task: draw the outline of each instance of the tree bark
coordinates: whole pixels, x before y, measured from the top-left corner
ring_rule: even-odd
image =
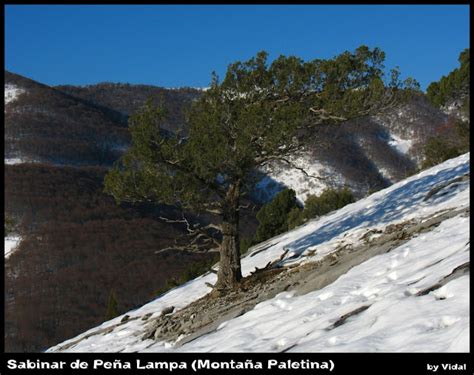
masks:
[[[220,291],[230,290],[236,287],[242,278],[241,270],[240,257],[239,228],[239,212],[240,182],[230,184],[223,205],[223,212],[222,233],[223,237],[220,252],[220,261],[217,276],[217,281],[215,285],[215,290]]]

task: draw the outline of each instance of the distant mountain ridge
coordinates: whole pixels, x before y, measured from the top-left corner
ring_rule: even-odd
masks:
[[[163,126],[167,130],[175,132],[182,127],[185,121],[185,116],[184,109],[202,94],[202,90],[187,87],[172,89],[149,85],[137,84],[115,83],[104,82],[98,84],[82,86],[65,85],[55,86],[55,88],[72,96],[84,99],[92,103],[112,109],[120,113],[126,118],[138,110],[150,98],[156,103],[160,103],[167,109],[167,117]]]
[[[256,187],[253,196],[261,202],[266,202],[285,186],[295,189],[302,201],[310,194],[318,194],[325,188],[347,185],[361,197],[371,190],[382,188],[415,172],[422,159],[421,147],[436,128],[441,127],[446,123],[448,116],[440,110],[433,107],[423,95],[402,107],[394,109],[376,117],[355,120],[339,125],[337,131],[331,126],[320,126],[309,135],[306,151],[294,165],[301,164],[315,172],[321,179],[312,178],[287,165],[275,163],[262,172],[268,174]],[[139,109],[148,98],[153,98],[155,102],[161,101],[170,115],[163,127],[174,132],[184,127],[185,119],[183,107],[187,107],[202,94],[202,90],[191,88],[168,89],[147,85],[135,85],[115,83],[101,83],[96,85],[80,86],[55,86],[60,90],[100,105],[110,107],[126,116]]]
[[[5,158],[41,162],[64,165],[109,165],[119,157],[124,147],[128,146],[130,139],[126,122],[117,111],[72,96],[43,84],[9,72],[5,72],[5,88],[16,93],[5,105]]]
[[[128,146],[130,141],[126,126],[128,117],[142,106],[150,97],[155,104],[160,103],[167,109],[167,118],[163,127],[167,131],[185,130],[185,110],[202,94],[202,90],[191,88],[168,89],[149,85],[136,85],[117,83],[102,83],[84,86],[63,85],[52,87],[46,86],[6,71],[6,84],[20,89],[22,93],[6,104],[6,136],[5,140],[6,157],[19,159],[22,154],[26,159],[50,162],[54,159],[59,164],[94,165],[109,165],[120,156]],[[275,163],[262,171],[265,175],[252,194],[259,201],[266,202],[285,186],[295,189],[302,202],[308,194],[317,194],[327,187],[349,186],[360,197],[370,191],[385,187],[415,172],[422,160],[422,148],[428,137],[447,124],[447,114],[431,105],[424,95],[420,95],[407,104],[370,118],[363,118],[332,126],[319,126],[307,135],[305,152],[294,157],[294,165],[311,169],[312,173],[305,174],[285,164]],[[42,107],[41,117],[34,111],[34,106],[40,103]],[[73,146],[77,149],[75,153],[67,152]],[[69,133],[64,127],[71,122]],[[28,132],[17,134],[26,128]]]

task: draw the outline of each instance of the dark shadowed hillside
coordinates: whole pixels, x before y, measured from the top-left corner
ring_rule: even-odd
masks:
[[[123,312],[143,304],[178,280],[192,276],[195,269],[204,270],[216,261],[216,253],[177,251],[170,250],[156,254],[158,250],[174,245],[176,238],[181,238],[181,243],[186,243],[186,226],[181,223],[165,223],[157,218],[161,215],[173,217],[173,207],[144,205],[118,207],[112,198],[102,193],[102,182],[106,169],[101,167],[85,167],[81,168],[52,166],[44,164],[6,165],[5,176],[6,212],[19,223],[22,240],[18,248],[6,261],[6,351],[39,351],[59,340],[87,329],[104,321],[109,295],[113,290],[118,302],[118,311]],[[255,225],[252,213],[248,210],[243,236]]]
[[[5,157],[67,165],[109,165],[118,157],[129,142],[129,136],[126,123],[118,112],[73,97],[57,90],[12,73],[5,72],[6,87],[14,87],[19,94],[5,105]]]
[[[108,168],[123,152],[130,142],[127,124],[128,114],[144,103],[148,96],[165,90],[143,86],[144,90],[120,90],[121,85],[112,85],[115,89],[105,94],[119,110],[108,106],[108,102],[95,101],[88,97],[75,96],[13,73],[5,72],[5,213],[15,224],[21,238],[20,246],[6,260],[6,351],[39,351],[57,341],[102,322],[105,318],[108,299],[113,291],[117,299],[119,312],[143,304],[159,292],[209,266],[215,259],[215,253],[196,253],[170,250],[156,254],[161,249],[174,246],[177,238],[181,248],[190,241],[184,223],[167,223],[157,218],[161,215],[174,217],[173,207],[143,205],[137,206],[117,206],[113,199],[103,193],[103,178]],[[183,121],[184,108],[199,91],[191,90],[171,90],[169,120],[176,126]],[[252,233],[257,222],[250,207],[243,234]],[[189,214],[191,222],[215,220],[211,217],[199,218]]]
[[[175,131],[183,126],[185,118],[185,110],[194,100],[200,96],[201,90],[190,88],[169,89],[147,85],[136,85],[116,83],[102,83],[94,85],[82,86],[62,85],[54,88],[78,98],[81,98],[91,103],[112,109],[120,113],[126,118],[140,108],[144,104],[147,99],[152,98],[155,103],[161,102],[167,110],[168,115],[163,127],[168,130]]]

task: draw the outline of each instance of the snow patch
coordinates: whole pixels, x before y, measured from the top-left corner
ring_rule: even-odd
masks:
[[[296,156],[289,157],[290,165],[284,162],[275,162],[268,165],[260,170],[267,175],[256,184],[257,196],[263,201],[269,201],[280,191],[286,187],[295,190],[297,199],[302,203],[307,199],[308,195],[320,195],[327,187],[343,186],[345,182],[342,176],[335,172],[329,167],[312,158],[309,154],[306,153]]]
[[[5,165],[13,165],[25,163],[25,161],[23,159],[19,158],[5,158]]]
[[[20,95],[25,92],[25,90],[15,85],[11,84],[5,84],[5,104],[7,104],[17,99],[19,95]]]
[[[4,164],[7,165],[15,165],[27,163],[37,163],[40,161],[30,159],[28,158],[15,157],[11,157],[9,158],[5,158],[4,160]]]
[[[8,236],[10,237],[5,237],[5,258],[8,258],[16,249],[21,240],[21,237],[17,236]]]
[[[186,89],[192,89],[205,92],[206,91],[207,91],[211,88],[209,87],[193,87],[183,86],[181,87],[167,87],[164,89],[169,90],[176,91]]]
[[[412,250],[410,258],[403,258],[404,246],[397,248],[388,253],[374,257],[351,270],[334,282],[321,290],[290,298],[284,298],[280,295],[260,304],[253,310],[231,321],[219,331],[201,337],[175,350],[184,352],[219,351],[231,352],[242,351],[244,346],[258,352],[278,351],[283,346],[293,346],[289,351],[304,352],[320,352],[324,351],[339,352],[391,352],[406,351],[410,352],[451,351],[451,345],[465,331],[464,338],[460,340],[457,349],[463,352],[469,351],[469,338],[465,329],[469,327],[469,276],[463,276],[446,284],[447,289],[455,291],[448,302],[440,301],[429,295],[421,296],[405,295],[404,291],[414,274],[425,279],[416,284],[419,289],[424,289],[448,274],[453,265],[467,261],[469,257],[463,246],[469,235],[466,225],[462,225],[462,218],[457,217],[445,221],[435,230],[429,233],[424,240],[416,237],[408,242]],[[395,256],[399,261],[391,266],[396,269],[397,277],[393,277],[394,272],[373,276]],[[334,325],[341,317],[359,311],[339,325]],[[442,260],[437,266],[430,269],[425,267],[434,259]],[[149,347],[150,351],[161,350],[159,344]],[[252,342],[248,342],[248,332],[253,332]]]
[[[400,153],[403,154],[407,154],[412,146],[413,140],[409,139],[403,139],[391,133],[390,138],[388,144],[394,148]]]

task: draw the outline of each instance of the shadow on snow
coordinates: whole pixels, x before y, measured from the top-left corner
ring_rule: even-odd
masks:
[[[290,249],[293,254],[292,258],[300,256],[308,247],[318,245],[331,239],[351,229],[358,227],[367,227],[375,225],[394,221],[405,216],[417,206],[429,206],[435,203],[438,204],[449,199],[461,190],[469,188],[469,184],[465,183],[456,189],[451,189],[441,195],[435,196],[426,202],[422,202],[426,195],[435,185],[463,175],[469,172],[469,160],[463,164],[449,169],[444,170],[407,182],[401,186],[377,198],[370,207],[351,212],[347,217],[342,218],[338,215],[331,221],[321,227],[317,228],[314,232],[288,244],[286,248]]]

